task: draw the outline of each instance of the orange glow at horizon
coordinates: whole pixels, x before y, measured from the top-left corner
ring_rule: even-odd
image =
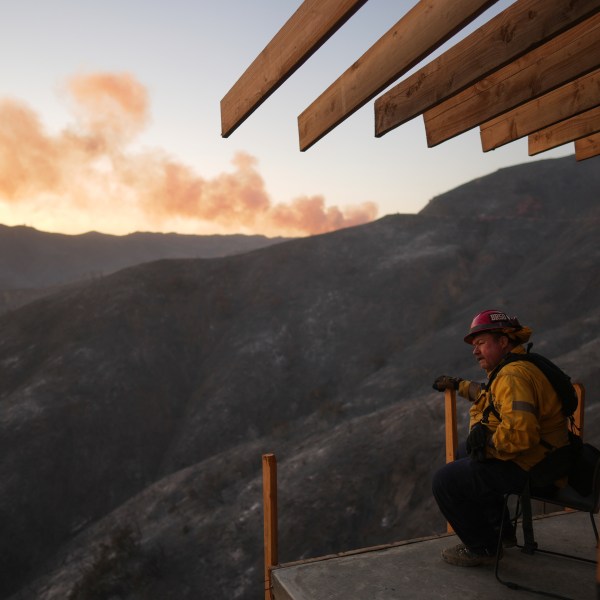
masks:
[[[10,99],[0,99],[0,222],[8,213],[28,224],[48,223],[50,229],[62,228],[63,232],[73,233],[93,229],[115,234],[138,230],[177,231],[184,233],[256,233],[290,236],[318,234],[370,221],[377,217],[377,206],[372,202],[346,207],[327,206],[322,195],[297,198],[288,203],[274,203],[267,192],[255,158],[246,153],[237,153],[233,160],[234,171],[222,173],[211,179],[202,178],[191,168],[159,150],[135,152],[128,147],[144,129],[149,121],[149,102],[147,89],[128,73],[95,73],[74,76],[67,83],[74,123],[57,135],[47,135],[37,114],[24,103]]]

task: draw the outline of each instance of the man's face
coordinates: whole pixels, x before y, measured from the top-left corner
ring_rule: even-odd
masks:
[[[500,336],[489,333],[480,333],[472,339],[473,350],[473,354],[478,362],[480,367],[488,372],[494,369],[504,357],[508,351],[509,339],[505,336]]]

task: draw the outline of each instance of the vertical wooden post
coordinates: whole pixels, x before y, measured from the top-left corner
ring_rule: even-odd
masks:
[[[577,408],[574,413],[573,416],[575,427],[574,433],[580,436],[583,441],[584,431],[583,429],[584,425],[585,399],[585,389],[582,383],[572,383],[577,396],[578,401]],[[566,507],[563,509],[567,512],[572,512],[576,509]],[[544,514],[546,511],[546,504],[544,504]]]
[[[577,427],[579,434],[583,440],[584,434],[584,420],[585,398],[585,389],[582,383],[574,383],[573,386],[575,389],[578,399],[578,405],[574,415],[575,426]]]
[[[277,471],[276,458],[274,454],[263,454],[262,458],[263,488],[264,530],[264,582],[265,600],[273,600],[271,574],[271,568],[278,564],[278,535],[277,524],[278,520],[277,511]]]
[[[446,438],[446,462],[448,463],[454,461],[456,457],[458,442],[457,426],[456,403],[456,391],[452,389],[445,389],[445,416]]]
[[[454,461],[456,457],[458,442],[456,404],[456,391],[452,389],[445,389],[445,404],[446,458],[447,463]],[[450,534],[453,530],[449,522],[447,525],[447,530]]]

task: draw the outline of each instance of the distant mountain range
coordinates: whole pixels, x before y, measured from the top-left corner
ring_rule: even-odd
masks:
[[[203,260],[159,260],[72,285],[0,316],[0,576],[0,597],[18,600],[140,599],[263,599],[261,453],[274,451],[279,462],[280,560],[284,562],[440,532],[446,527],[429,493],[431,474],[444,460],[443,396],[431,390],[431,381],[441,373],[482,377],[462,339],[474,314],[483,308],[503,308],[533,328],[535,347],[588,387],[586,437],[600,444],[600,288],[600,160],[568,157],[506,168],[433,199],[420,214],[387,216],[373,223],[328,234],[283,242],[243,254]],[[465,430],[466,405],[460,403],[461,431]]]
[[[92,232],[79,235],[67,235],[43,232],[27,226],[11,227],[0,225],[0,313],[57,290],[60,286],[77,281],[94,279],[126,267],[165,258],[212,258],[241,253],[281,242],[285,238],[269,238],[259,235],[192,235],[149,233],[140,232],[122,236],[109,235]]]

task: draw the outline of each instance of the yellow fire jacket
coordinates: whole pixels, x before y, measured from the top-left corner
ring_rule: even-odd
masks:
[[[528,361],[515,361],[504,366],[493,381],[490,390],[481,390],[474,395],[475,386],[472,382],[464,380],[460,383],[458,393],[473,402],[470,411],[470,427],[483,419],[485,410],[491,403],[500,417],[500,421],[492,411],[488,411],[486,427],[492,432],[486,450],[486,457],[504,460],[512,460],[527,471],[544,458],[550,449],[540,443],[542,439],[556,449],[569,443],[567,430],[568,420],[562,412],[562,403],[551,384],[539,369]],[[512,349],[512,353],[526,353],[522,345]]]

